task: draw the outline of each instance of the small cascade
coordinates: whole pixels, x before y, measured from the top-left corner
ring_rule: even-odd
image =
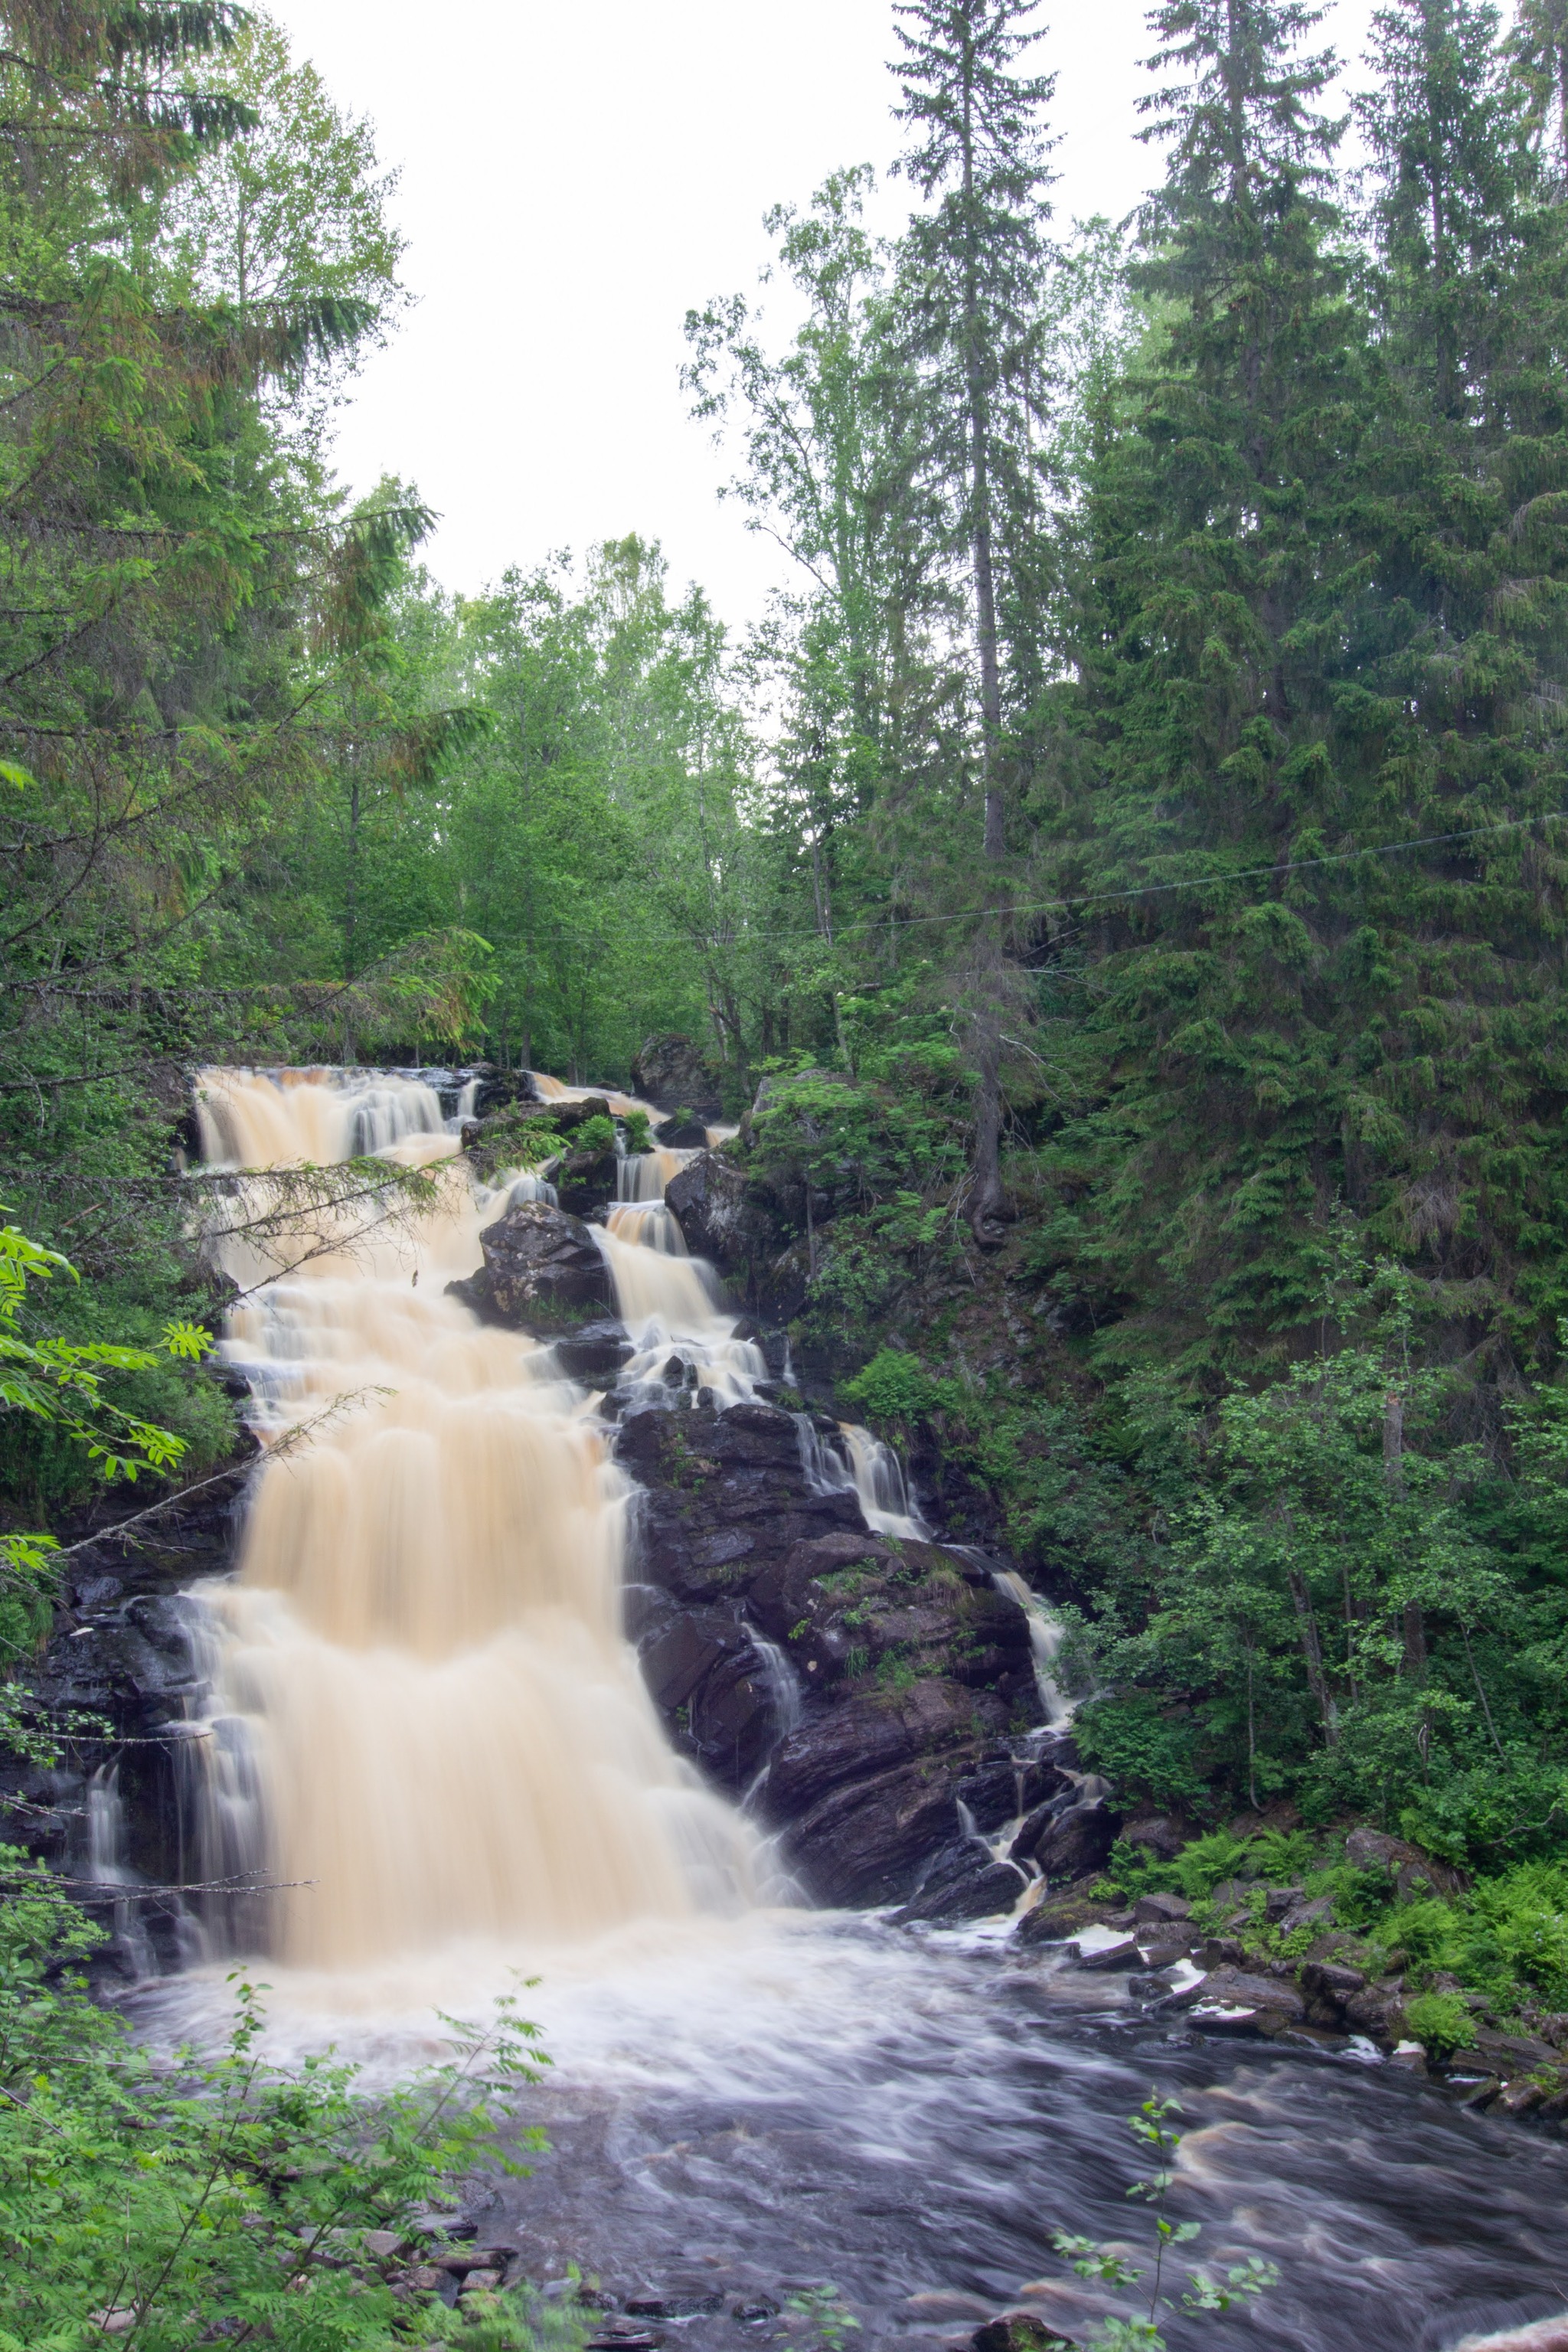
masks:
[[[692,1150],[660,1148],[643,1153],[628,1153],[620,1160],[617,1171],[617,1202],[637,1203],[662,1202],[669,1182],[696,1155]]]
[[[477,1194],[483,1222],[499,1219],[509,1208],[525,1202],[541,1201],[553,1206],[559,1205],[557,1187],[537,1171],[528,1171],[510,1175],[503,1186],[481,1191]]]
[[[901,1465],[894,1450],[860,1424],[839,1423],[839,1431],[847,1451],[854,1486],[868,1525],[879,1531],[894,1537],[925,1539],[931,1535],[929,1525],[913,1507]]]
[[[618,1198],[595,1235],[610,1271],[618,1313],[626,1325],[636,1351],[621,1373],[622,1384],[668,1392],[671,1361],[685,1367],[690,1387],[709,1392],[719,1410],[752,1397],[768,1370],[760,1347],[735,1336],[736,1318],[721,1306],[718,1278],[707,1262],[690,1257],[679,1224],[662,1197],[669,1178],[693,1156],[689,1152],[661,1150],[626,1157],[618,1169]]]
[[[796,1728],[802,1719],[803,1697],[800,1681],[785,1653],[748,1623],[743,1628],[761,1663],[768,1701],[773,1718],[775,1745]]]
[[[809,1414],[796,1415],[803,1462],[807,1476],[819,1493],[855,1492],[868,1528],[895,1538],[930,1539],[930,1526],[912,1507],[902,1468],[894,1451],[862,1425],[838,1422],[833,1438],[826,1441]]]
[[[625,1120],[641,1114],[652,1126],[660,1123],[666,1116],[654,1105],[609,1087],[590,1085],[571,1085],[547,1073],[531,1070],[528,1075],[535,1088],[539,1099],[543,1102],[581,1102],[595,1098],[605,1102],[612,1116]]]
[[[1077,1702],[1066,1697],[1055,1677],[1056,1662],[1065,1637],[1065,1629],[1038,1593],[1035,1593],[1016,1570],[995,1569],[991,1571],[995,1588],[1022,1609],[1027,1617],[1036,1683],[1049,1730],[1063,1730],[1070,1724]]]
[[[106,1889],[134,1889],[141,1884],[137,1874],[126,1865],[125,1810],[119,1785],[120,1769],[117,1763],[97,1769],[86,1791],[87,1853],[86,1876]],[[112,1904],[112,1937],[121,1960],[132,1977],[140,1980],[157,1974],[157,1963],[142,1914],[142,1905],[129,1892]]]

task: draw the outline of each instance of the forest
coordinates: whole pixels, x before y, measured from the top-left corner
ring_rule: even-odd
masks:
[[[815,193],[784,191],[758,241],[766,295],[693,296],[684,387],[741,510],[791,559],[764,623],[740,636],[638,531],[453,593],[420,561],[432,517],[409,481],[349,499],[333,476],[332,419],[406,303],[395,172],[274,23],[219,0],[5,0],[0,138],[0,1192],[10,1223],[0,1281],[7,1737],[37,1742],[26,1663],[50,1622],[51,1547],[108,1478],[198,1479],[233,1450],[236,1407],[207,1355],[225,1300],[190,1236],[202,1193],[185,1125],[191,1073],[205,1063],[490,1066],[627,1086],[646,1039],[684,1039],[751,1211],[805,1387],[838,1396],[900,1449],[951,1524],[1004,1546],[1066,1621],[1085,1760],[1209,1834],[1229,1821],[1378,1823],[1493,1887],[1491,1926],[1443,1927],[1448,1985],[1510,1982],[1533,1936],[1539,1991],[1568,1995],[1568,13],[1561,0],[1389,0],[1363,61],[1334,58],[1304,0],[1163,0],[1150,12],[1149,198],[1126,222],[1059,215],[1048,25],[1032,0],[899,0],[889,42],[908,226],[872,236],[870,168],[850,161]]]

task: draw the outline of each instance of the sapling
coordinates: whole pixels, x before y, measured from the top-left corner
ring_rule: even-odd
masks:
[[[1179,2305],[1163,2293],[1164,2261],[1169,2249],[1192,2242],[1200,2235],[1200,2223],[1172,2221],[1164,2209],[1174,2177],[1172,2166],[1182,2135],[1170,2127],[1168,2118],[1182,2112],[1178,2101],[1164,2098],[1155,2090],[1128,2121],[1131,2132],[1152,2153],[1155,2170],[1132,2183],[1126,2194],[1151,2206],[1153,2221],[1153,2258],[1147,2317],[1123,2318],[1112,2315],[1096,2323],[1088,2341],[1094,2352],[1166,2352],[1158,2320],[1161,2309],[1189,2314],[1219,2313],[1246,2303],[1278,2283],[1275,2265],[1255,2255],[1216,2275],[1198,2265],[1187,2271]],[[1058,2231],[1051,2242],[1080,2277],[1120,2287],[1130,2285],[1145,2276],[1147,2267],[1130,2262],[1109,2244]]]

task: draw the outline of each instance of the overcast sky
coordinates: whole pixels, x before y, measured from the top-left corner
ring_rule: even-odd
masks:
[[[413,480],[443,518],[428,560],[447,586],[473,592],[513,563],[634,530],[662,541],[678,584],[695,577],[733,623],[757,614],[784,560],[716,499],[725,463],[688,414],[679,383],[685,310],[716,294],[752,289],[766,250],[760,219],[775,201],[803,201],[833,168],[864,160],[884,168],[895,152],[889,0],[463,0],[446,16],[406,0],[268,0],[342,104],[374,119],[383,159],[403,170],[395,210],[410,243],[405,269],[418,307],[362,376],[338,440],[341,475],[360,490],[388,470]],[[1148,45],[1142,0],[1080,0],[1057,7],[1039,62],[1058,72],[1058,215],[1125,214],[1150,179],[1153,158],[1133,135]],[[1352,53],[1361,48],[1367,0],[1338,0],[1328,29]],[[889,228],[907,206],[897,183],[885,198]]]

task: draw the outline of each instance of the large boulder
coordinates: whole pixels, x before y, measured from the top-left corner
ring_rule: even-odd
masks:
[[[1088,1877],[1102,1868],[1115,1842],[1119,1815],[1112,1811],[1104,1794],[1093,1794],[1063,1810],[1049,1804],[1024,1823],[1009,1852],[1014,1861],[1033,1860],[1049,1885]]]
[[[578,1217],[542,1201],[518,1202],[479,1236],[485,1265],[475,1276],[447,1285],[447,1293],[469,1307],[484,1321],[530,1331],[552,1332],[582,1322],[590,1311],[602,1315],[614,1305],[608,1266],[589,1228]]]
[[[721,1108],[720,1074],[713,1062],[691,1040],[677,1033],[659,1033],[646,1039],[632,1062],[632,1083],[637,1095],[668,1113],[679,1109],[717,1114]]]
[[[740,1165],[717,1152],[702,1151],[669,1181],[665,1198],[692,1255],[712,1260],[728,1269],[777,1254],[784,1237]]]
[[[997,1862],[982,1841],[975,1837],[961,1837],[932,1857],[921,1874],[916,1891],[895,1917],[895,1924],[906,1925],[917,1922],[954,1922],[1005,1915],[1014,1909],[1028,1883],[1023,1869],[1008,1862]]]
[[[805,1465],[798,1418],[756,1400],[717,1412],[706,1400],[675,1407],[643,1397],[627,1403],[617,1423],[616,1456],[639,1486],[630,1607],[649,1685],[677,1742],[724,1788],[745,1791],[808,1890],[826,1902],[881,1904],[920,1896],[922,1917],[980,1916],[1016,1901],[1025,1873],[992,1864],[983,1846],[969,1843],[953,1882],[934,1883],[931,1857],[962,1844],[968,1822],[990,1832],[1055,1789],[1077,1794],[1068,1778],[1019,1748],[1016,1730],[1037,1711],[1025,1616],[997,1598],[984,1566],[967,1556],[909,1539],[896,1544],[867,1527],[852,1491],[820,1491]]]
[[[908,1897],[933,1850],[949,1847],[962,1832],[957,1791],[973,1771],[986,1745],[1005,1728],[1005,1710],[989,1693],[981,1697],[959,1685],[932,1679],[900,1696],[876,1689],[808,1717],[777,1748],[762,1792],[765,1816],[784,1824],[784,1850],[813,1895],[831,1904],[879,1904]]]
[[[1469,1883],[1462,1872],[1433,1859],[1417,1847],[1395,1836],[1363,1825],[1350,1832],[1345,1842],[1346,1859],[1356,1868],[1386,1874],[1392,1878],[1400,1901],[1408,1901],[1422,1894],[1447,1898],[1463,1892]]]

